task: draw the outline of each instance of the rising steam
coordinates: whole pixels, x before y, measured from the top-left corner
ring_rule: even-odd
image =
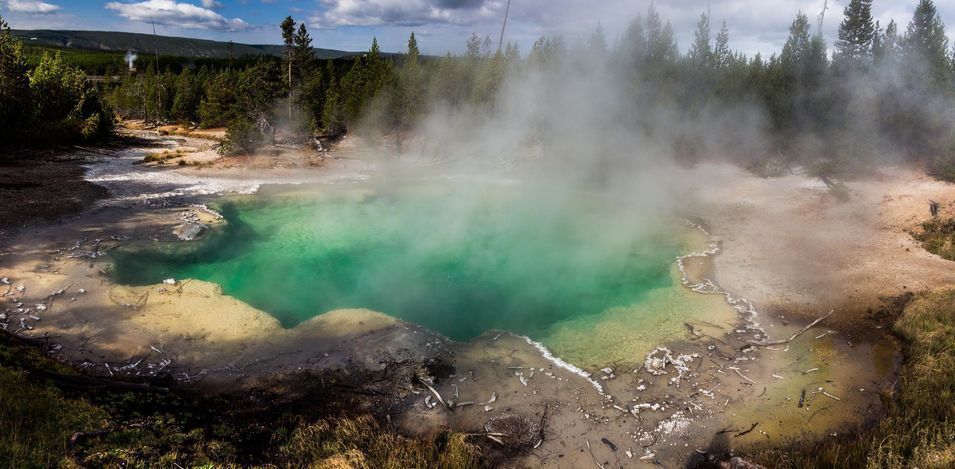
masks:
[[[135,52],[130,50],[126,53],[125,57],[125,61],[128,67],[128,71],[135,71],[135,62],[139,56]]]

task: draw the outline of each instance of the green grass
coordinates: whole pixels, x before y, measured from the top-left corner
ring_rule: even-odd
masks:
[[[286,443],[279,450],[279,462],[290,467],[354,468],[390,468],[395,469],[437,467],[446,468],[480,468],[480,454],[476,446],[469,444],[465,435],[446,432],[421,439],[413,439],[401,436],[381,427],[374,419],[366,416],[357,418],[324,420],[312,425],[303,425],[296,429]]]
[[[944,220],[936,218],[922,223],[922,232],[913,233],[913,236],[922,243],[923,247],[928,251],[949,260],[955,260],[955,219]]]
[[[82,399],[68,398],[53,387],[31,383],[22,371],[0,368],[0,429],[0,466],[23,468],[56,466],[63,461],[68,451],[68,442],[74,431],[99,429],[107,419],[107,413]]]
[[[281,392],[258,391],[219,396],[199,395],[187,389],[174,388],[169,394],[118,393],[99,390],[89,391],[60,388],[31,374],[31,370],[70,374],[70,369],[44,357],[36,348],[19,342],[5,334],[0,334],[0,467],[23,468],[62,467],[243,467],[267,465],[275,467],[384,467],[397,468],[426,467],[469,468],[481,466],[481,452],[462,434],[445,432],[425,438],[410,438],[399,435],[395,429],[359,412],[350,398],[333,398],[319,385],[320,379],[306,376],[277,385]],[[68,443],[74,432],[108,430],[106,434],[82,439],[76,446]],[[329,374],[322,379],[333,385],[343,377]]]
[[[955,468],[955,288],[914,295],[894,327],[894,333],[902,340],[905,357],[896,388],[885,391],[883,396],[887,409],[885,417],[872,427],[820,442],[798,442],[783,448],[752,448],[742,452],[767,467],[790,468],[937,468]]]

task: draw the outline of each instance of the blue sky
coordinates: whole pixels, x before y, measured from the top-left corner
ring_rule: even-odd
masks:
[[[71,29],[151,32],[153,20],[159,34],[225,40],[248,43],[280,43],[281,39],[277,25],[287,14],[307,23],[318,47],[349,50],[366,50],[373,36],[377,36],[385,51],[404,50],[409,33],[414,31],[423,50],[431,54],[461,51],[471,32],[497,39],[507,0],[99,0],[0,0],[0,14],[16,29]],[[714,22],[727,21],[733,47],[748,54],[777,52],[785,40],[788,26],[799,10],[816,20],[826,2],[829,6],[823,30],[831,44],[847,0],[672,0],[658,0],[655,4],[663,17],[672,21],[682,50],[687,47],[700,14],[710,8]],[[637,12],[645,11],[651,0],[512,0],[506,40],[517,42],[526,53],[535,38],[543,34],[563,34],[571,40],[585,37],[599,25],[604,28],[611,44]],[[903,32],[918,0],[874,0],[874,13],[883,25],[894,18]],[[955,0],[935,0],[951,37],[955,37]]]

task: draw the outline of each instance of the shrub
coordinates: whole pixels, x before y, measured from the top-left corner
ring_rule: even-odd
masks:
[[[249,154],[253,153],[261,147],[265,140],[265,136],[251,120],[243,117],[239,117],[230,121],[225,138],[219,150],[222,155],[230,155]]]

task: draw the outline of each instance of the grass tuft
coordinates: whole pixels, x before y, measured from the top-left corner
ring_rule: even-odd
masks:
[[[422,467],[475,468],[483,463],[478,447],[469,443],[465,435],[447,432],[424,438],[405,437],[389,426],[383,426],[371,416],[361,416],[352,401],[327,400],[327,392],[313,384],[320,381],[305,375],[276,385],[280,394],[237,393],[210,397],[174,387],[169,394],[138,394],[60,388],[30,372],[36,370],[67,374],[76,372],[46,357],[35,347],[21,343],[8,334],[0,335],[0,467],[32,468],[57,467],[251,467],[256,466],[346,468],[409,468]],[[82,438],[75,446],[68,443],[73,433],[102,431],[106,433]]]
[[[955,219],[950,219],[944,220],[937,218],[924,222],[921,227],[922,231],[917,233],[913,233],[913,236],[922,243],[923,247],[928,251],[949,260],[955,260]]]
[[[287,443],[279,449],[280,460],[291,467],[363,468],[392,468],[396,469],[433,467],[452,468],[475,468],[480,466],[480,453],[477,447],[467,442],[464,435],[447,432],[421,439],[411,439],[383,429],[373,418],[367,416],[358,418],[323,420],[315,424],[301,426],[294,431]]]

